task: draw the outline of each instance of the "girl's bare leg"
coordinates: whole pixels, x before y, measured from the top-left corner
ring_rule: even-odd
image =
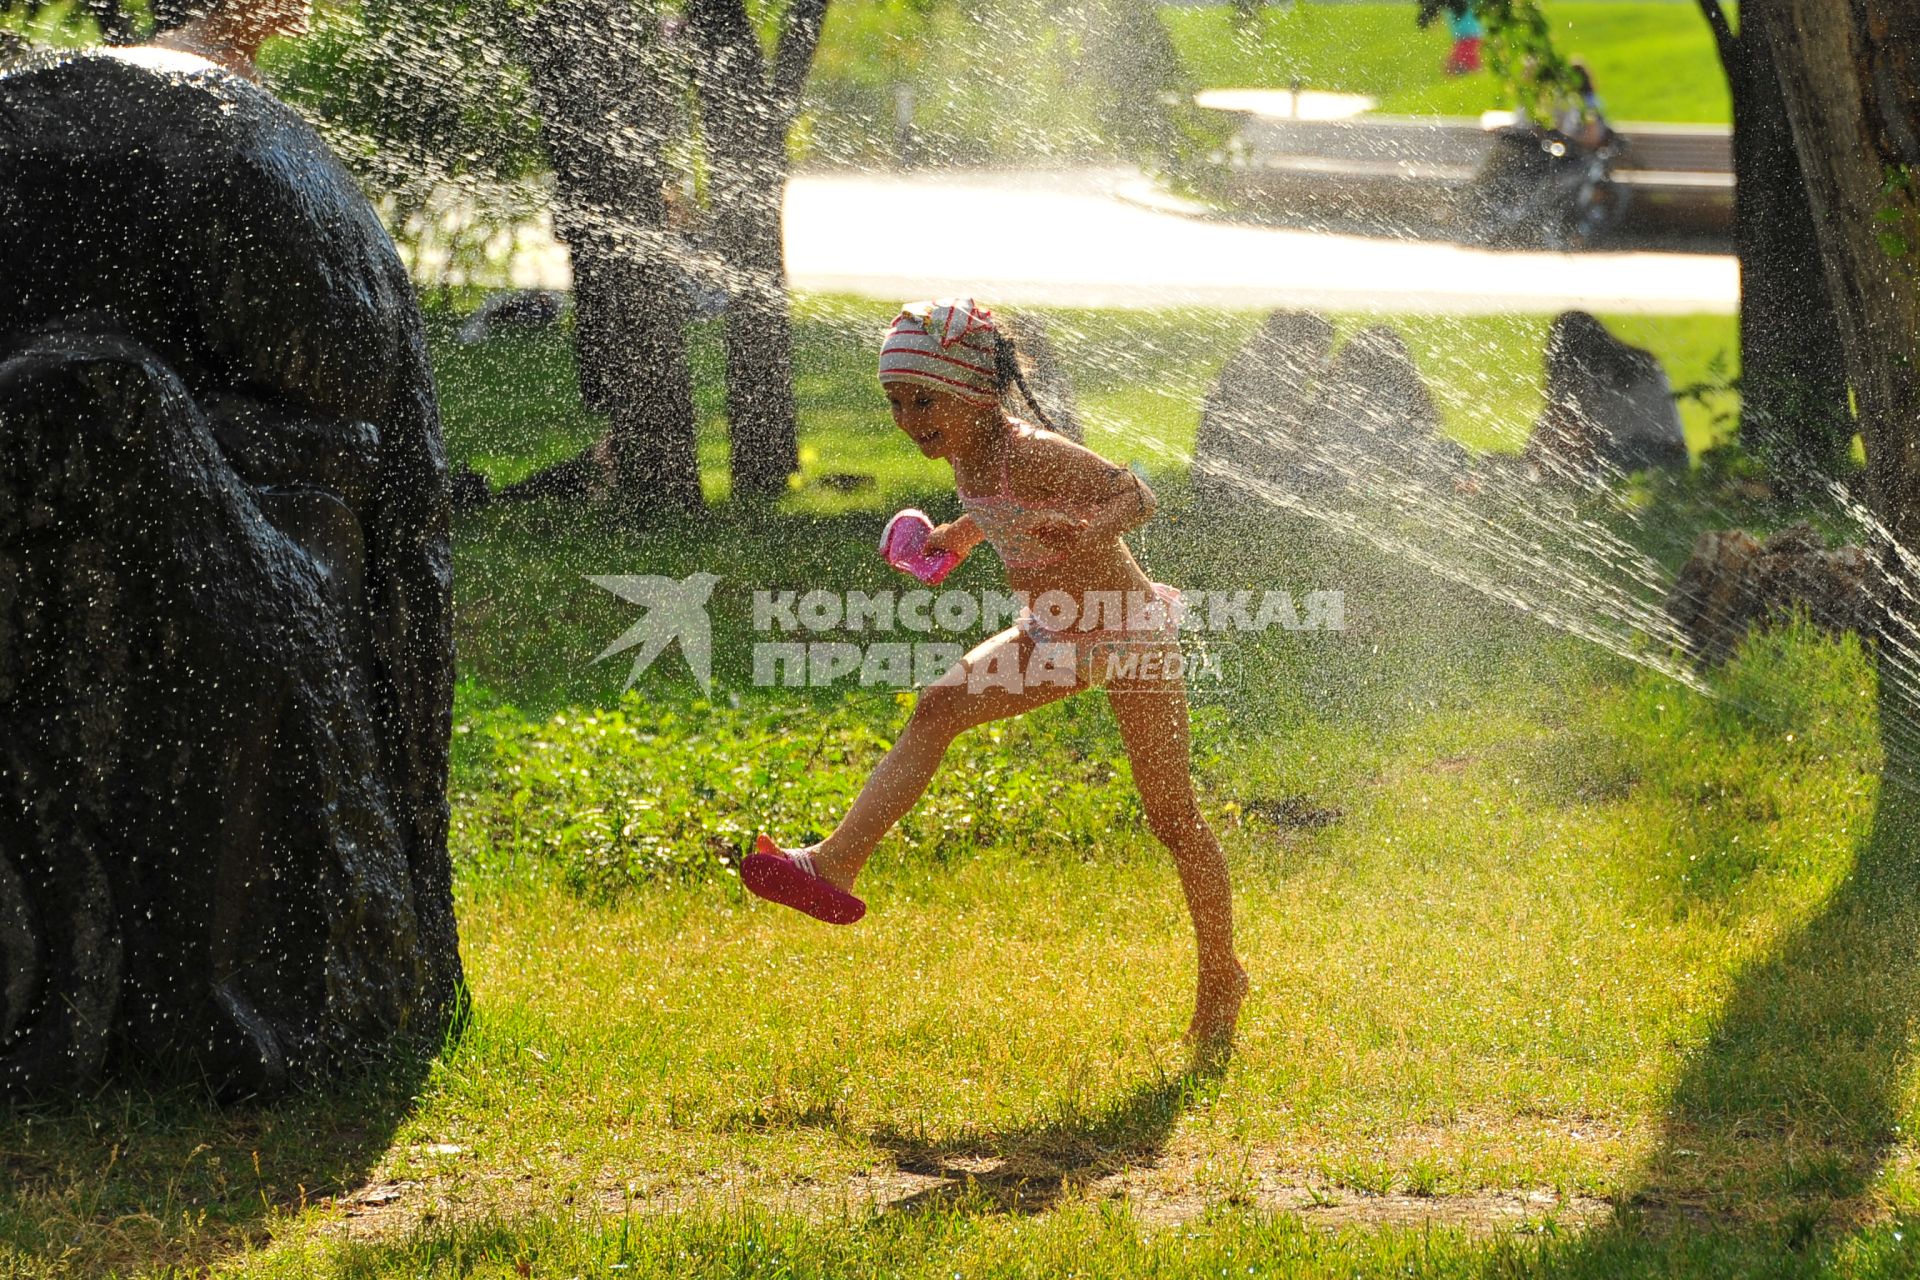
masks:
[[[1219,1048],[1230,1044],[1249,980],[1234,950],[1231,890],[1223,851],[1194,799],[1189,760],[1189,717],[1183,683],[1176,680],[1114,681],[1108,685],[1109,700],[1132,765],[1132,773],[1150,829],[1172,854],[1195,931],[1198,957],[1198,979],[1195,1010],[1187,1033],[1190,1040],[1202,1048]]]
[[[980,681],[980,688],[969,687],[969,673],[992,670],[1028,673],[1034,642],[1016,628],[1008,628],[976,646],[945,677],[921,691],[908,725],[872,772],[844,819],[813,850],[814,866],[827,881],[848,890],[882,837],[917,803],[954,738],[971,727],[1023,713],[1067,696],[1081,686],[1077,680],[1071,684],[1040,683],[1028,688],[1022,680],[1016,689]]]

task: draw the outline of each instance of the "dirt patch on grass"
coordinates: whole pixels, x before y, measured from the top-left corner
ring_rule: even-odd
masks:
[[[1328,1228],[1436,1226],[1483,1232],[1586,1228],[1612,1221],[1614,1205],[1601,1198],[1525,1189],[1495,1189],[1445,1194],[1380,1193],[1313,1185],[1288,1177],[1277,1154],[1268,1173],[1258,1171],[1263,1162],[1254,1155],[1227,1181],[1192,1158],[1100,1171],[1066,1170],[1032,1158],[961,1154],[908,1160],[830,1181],[767,1185],[744,1174],[645,1190],[629,1185],[602,1185],[592,1194],[598,1208],[609,1216],[745,1210],[829,1220],[878,1214],[947,1211],[1038,1215],[1070,1203],[1125,1202],[1138,1221],[1154,1227],[1178,1227],[1222,1206],[1298,1215],[1306,1225]],[[527,1179],[487,1184],[466,1181],[456,1189],[430,1181],[377,1182],[333,1203],[342,1212],[332,1228],[353,1239],[390,1238],[437,1219],[506,1212],[516,1215],[575,1204],[576,1196],[547,1193]]]
[[[1281,830],[1316,829],[1332,825],[1344,817],[1344,811],[1337,807],[1317,805],[1310,797],[1303,795],[1288,795],[1276,797],[1254,797],[1244,801],[1243,812],[1249,817]]]

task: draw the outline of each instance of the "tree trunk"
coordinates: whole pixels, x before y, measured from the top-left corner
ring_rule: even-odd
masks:
[[[1723,57],[1734,104],[1735,233],[1742,287],[1739,321],[1742,442],[1784,476],[1833,474],[1845,465],[1853,432],[1844,361],[1834,313],[1821,269],[1817,233],[1775,68],[1764,41],[1744,34],[1723,43]]]
[[[1869,500],[1890,531],[1906,548],[1920,547],[1920,365],[1920,287],[1916,287],[1920,234],[1920,15],[1907,0],[1777,0],[1750,8],[1772,52],[1810,202],[1867,456]]]
[[[687,298],[665,229],[664,151],[674,116],[673,92],[654,64],[657,47],[651,25],[626,6],[599,0],[584,7],[550,5],[519,19],[518,34],[556,179],[556,231],[569,244],[575,276],[575,351],[583,404],[609,416],[609,434],[579,457],[504,492],[503,496],[602,494],[624,508],[690,510],[701,506],[691,370],[686,347]]]
[[[730,165],[735,180],[716,190],[717,203],[726,211],[719,238],[737,272],[724,324],[731,477],[734,494],[744,497],[769,497],[784,493],[789,475],[798,470],[797,409],[793,385],[792,329],[784,266],[782,226],[786,171],[783,137],[775,137],[757,161],[734,160]]]
[[[784,259],[782,216],[787,175],[786,134],[796,110],[824,17],[827,0],[790,0],[771,69],[742,0],[689,0],[686,17],[702,54],[697,70],[703,137],[713,168],[711,207],[716,242],[730,269],[725,335],[732,488],[736,496],[762,498],[784,492],[788,476],[798,469],[797,412],[793,389],[792,333]]]

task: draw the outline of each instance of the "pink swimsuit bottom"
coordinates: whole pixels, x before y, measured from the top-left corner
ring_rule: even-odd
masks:
[[[1123,625],[1085,630],[1076,625],[1057,630],[1044,625],[1029,607],[1023,607],[1015,618],[1015,626],[1036,644],[1062,644],[1074,646],[1077,669],[1083,679],[1107,675],[1112,657],[1124,662],[1129,656],[1139,656],[1163,650],[1178,640],[1181,593],[1168,584],[1151,583],[1154,594],[1165,609],[1143,619],[1144,625],[1136,628]]]

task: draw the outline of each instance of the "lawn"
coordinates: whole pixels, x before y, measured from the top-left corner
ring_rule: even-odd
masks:
[[[1510,106],[1490,72],[1452,79],[1441,70],[1450,42],[1444,22],[1419,31],[1407,3],[1314,4],[1304,0],[1296,5],[1263,7],[1249,26],[1236,26],[1229,6],[1164,6],[1160,13],[1193,79],[1202,87],[1287,87],[1297,78],[1303,87],[1364,93],[1377,98],[1384,113],[1470,115]],[[1732,117],[1728,90],[1705,22],[1693,4],[1563,0],[1545,5],[1558,49],[1587,60],[1608,114],[1616,120],[1728,123]]]
[[[997,0],[987,5],[920,5],[888,0],[837,0],[828,11],[795,144],[798,154],[817,164],[895,164],[896,111],[909,107],[923,154],[963,163],[1058,165],[1067,157],[1149,154],[1162,144],[1128,132],[1130,116],[1113,101],[1111,56],[1075,13],[1057,13],[1034,0]],[[1161,5],[1158,12],[1182,65],[1171,72],[1197,88],[1290,86],[1364,93],[1377,98],[1381,113],[1471,115],[1512,106],[1490,71],[1452,79],[1441,68],[1451,42],[1443,22],[1421,31],[1407,0],[1337,3],[1298,2],[1265,5],[1249,23],[1237,23],[1229,5]],[[1630,0],[1553,0],[1545,6],[1558,49],[1588,61],[1607,112],[1616,120],[1728,123],[1729,93],[1705,21],[1692,3],[1637,3]],[[1158,67],[1123,67],[1120,78],[1159,75]]]
[[[729,864],[757,828],[804,838],[830,821],[908,713],[901,694],[754,689],[745,677],[746,594],[757,585],[886,586],[870,544],[879,519],[905,501],[951,505],[950,478],[897,440],[869,383],[870,304],[809,298],[799,320],[806,474],[777,510],[626,527],[561,509],[488,510],[456,521],[458,646],[453,846],[473,1021],[441,1054],[357,1076],[332,1097],[220,1110],[181,1090],[111,1089],[72,1108],[18,1109],[0,1118],[0,1275],[223,1272],[265,1276],[1694,1276],[1915,1274],[1912,1025],[1920,994],[1909,793],[1882,787],[1871,661],[1858,647],[1789,628],[1755,641],[1701,692],[1279,514],[1256,544],[1231,543],[1187,501],[1176,457],[1207,379],[1254,316],[1064,313],[1053,319],[1100,448],[1151,464],[1166,514],[1137,541],[1156,576],[1187,585],[1346,589],[1351,629],[1246,639],[1236,687],[1195,698],[1194,763],[1204,809],[1227,845],[1253,990],[1233,1059],[1197,1069],[1176,1041],[1191,994],[1191,947],[1170,865],[1143,829],[1108,709],[1091,695],[973,734],[863,879],[870,917],[838,932],[744,898]],[[451,453],[506,478],[566,452],[594,429],[567,405],[565,345],[534,336],[474,349],[436,342]],[[1402,325],[1462,440],[1510,450],[1536,407],[1538,318]],[[583,573],[716,571],[716,690],[701,698],[670,653],[623,699],[624,663],[588,661],[628,619]],[[1635,517],[1593,512],[1670,564],[1700,524],[1783,521],[1704,472],[1648,489]],[[1630,331],[1687,382],[1732,341],[1728,320],[1646,320]],[[718,412],[713,346],[702,337],[702,407]],[[710,416],[702,442],[715,495],[723,446]],[[874,477],[851,491],[816,483],[833,471]],[[955,581],[988,585],[984,560]]]
[[[889,421],[872,372],[871,343],[890,318],[881,303],[827,295],[801,300],[795,360],[804,419],[801,477],[774,519],[738,514],[703,538],[685,540],[651,531],[586,528],[570,516],[507,508],[472,516],[456,548],[463,625],[462,668],[470,691],[540,712],[602,700],[610,670],[586,661],[622,629],[623,605],[602,591],[579,589],[583,575],[647,571],[680,576],[704,568],[721,576],[714,607],[717,667],[745,679],[747,621],[752,583],[778,563],[781,583],[831,582],[871,590],[889,585],[891,574],[869,551],[879,519],[904,506],[956,514],[950,470],[907,447]],[[1047,315],[1063,364],[1074,374],[1090,446],[1178,484],[1197,424],[1199,403],[1226,356],[1258,326],[1258,312],[1057,311]],[[437,361],[452,457],[507,483],[578,450],[600,428],[579,409],[567,347],[546,337],[511,337],[474,348],[440,342]],[[1476,449],[1517,453],[1542,405],[1540,354],[1549,317],[1392,317],[1439,402],[1449,434]],[[1661,356],[1674,387],[1721,382],[1737,371],[1733,317],[1606,317],[1614,333]],[[727,494],[718,334],[702,329],[693,348],[702,417],[700,448],[706,492],[717,503]],[[1725,436],[1731,397],[1709,394],[1681,406],[1690,445],[1697,454]],[[954,584],[981,589],[998,581],[990,556],[963,565]],[[1151,564],[1165,537],[1151,528],[1139,545]],[[831,476],[872,477],[865,486],[847,491],[825,482]],[[1382,318],[1336,316],[1343,336]]]

